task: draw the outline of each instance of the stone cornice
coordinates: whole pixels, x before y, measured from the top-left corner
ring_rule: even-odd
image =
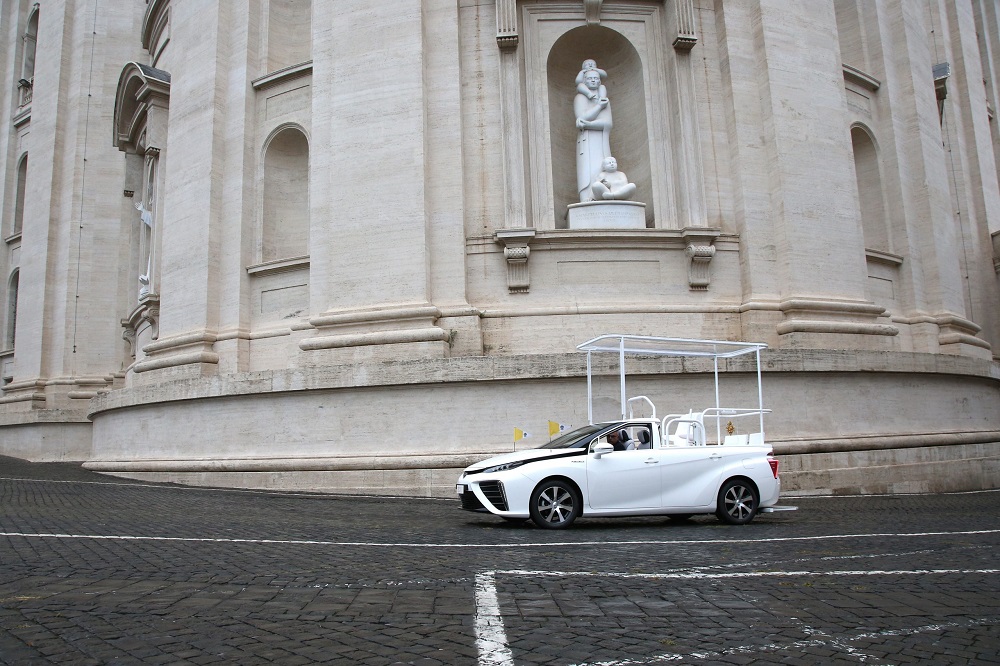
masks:
[[[287,81],[306,76],[311,76],[313,67],[313,61],[311,60],[280,69],[260,77],[251,81],[251,86],[256,90],[262,89],[282,83]]]
[[[851,83],[873,92],[878,90],[881,86],[881,82],[877,79],[854,67],[843,63],[843,75],[846,82]]]

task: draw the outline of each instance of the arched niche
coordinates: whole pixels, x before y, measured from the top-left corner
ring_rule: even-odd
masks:
[[[13,349],[14,345],[16,329],[16,318],[19,283],[19,270],[15,268],[8,282],[7,297],[7,308],[4,325],[2,349],[6,350]]]
[[[892,247],[889,231],[877,148],[873,138],[867,129],[857,124],[851,130],[851,136],[864,238],[866,248],[884,252],[892,252]]]
[[[39,8],[36,2],[29,15],[22,39],[21,73],[18,83],[20,94],[19,106],[24,106],[31,104],[37,43]]]
[[[28,159],[28,155],[24,154],[18,164],[17,169],[13,224],[12,234],[17,235],[22,232],[26,187],[26,183]]]
[[[137,153],[138,136],[144,136],[147,147],[159,150],[165,150],[170,88],[170,73],[135,62],[130,62],[125,65],[120,75],[116,93],[113,120],[113,145],[126,152]]]
[[[557,39],[549,52],[546,67],[548,95],[553,192],[556,228],[565,228],[567,205],[579,202],[576,185],[576,130],[573,103],[576,92],[576,78],[585,59],[594,59],[599,67],[607,72],[606,84],[612,110],[613,126],[610,137],[612,155],[616,157],[620,168],[638,188],[633,200],[646,203],[646,227],[653,227],[654,216],[645,87],[642,62],[638,52],[628,39],[616,30],[600,25],[585,25],[570,30]]]
[[[309,255],[309,145],[307,136],[299,126],[286,126],[275,131],[265,144],[263,161],[261,261],[266,262]]]
[[[311,60],[311,0],[270,0],[268,4],[267,39],[267,71],[272,72]]]

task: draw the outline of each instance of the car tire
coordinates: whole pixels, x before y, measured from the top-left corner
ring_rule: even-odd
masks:
[[[569,527],[581,513],[581,500],[575,488],[567,482],[557,479],[545,480],[537,485],[531,495],[530,502],[530,512],[533,522],[539,527],[547,529],[563,529]]]
[[[759,506],[759,498],[757,490],[752,483],[745,479],[736,478],[728,480],[721,488],[718,495],[716,516],[722,521],[734,525],[743,525],[748,523],[756,516]]]

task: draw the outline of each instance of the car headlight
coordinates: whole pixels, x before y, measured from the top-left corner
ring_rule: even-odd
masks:
[[[510,470],[519,467],[528,461],[516,461],[514,462],[509,462],[487,468],[488,469],[483,470],[483,473],[493,473],[497,472]]]

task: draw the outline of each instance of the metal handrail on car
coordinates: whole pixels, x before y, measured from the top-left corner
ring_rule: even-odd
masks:
[[[634,410],[633,401],[637,401],[641,400],[646,402],[652,409],[652,414],[651,418],[656,419],[656,410],[655,406],[647,396],[635,396],[627,400],[628,410],[628,418],[630,419],[634,418]]]
[[[669,432],[672,425],[677,424],[686,423],[692,426],[699,428],[704,432],[705,429],[702,421],[695,417],[694,413],[686,414],[673,414],[665,416],[661,423],[661,446],[670,446]],[[691,437],[687,437],[689,443]]]

